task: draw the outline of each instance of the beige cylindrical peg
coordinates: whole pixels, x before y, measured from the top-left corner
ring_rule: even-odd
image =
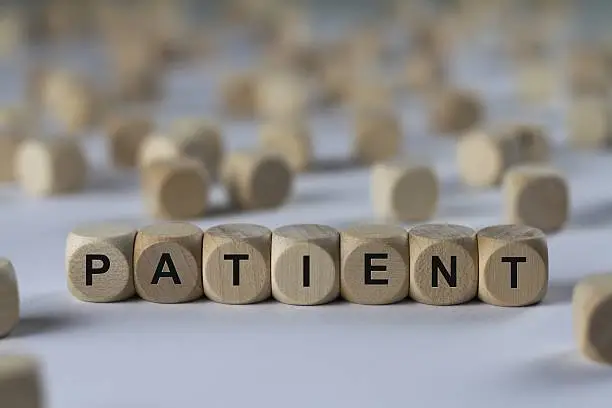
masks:
[[[154,224],[139,230],[136,236],[134,251],[134,279],[137,294],[144,300],[157,303],[180,303],[192,301],[203,296],[202,273],[202,247],[203,231],[195,225],[178,222]]]
[[[584,278],[574,287],[572,301],[572,308],[574,336],[578,349],[582,355],[591,360],[599,363],[612,364],[612,344],[609,340],[612,335],[609,317],[612,312],[612,273],[592,275]]]
[[[270,259],[272,232],[266,227],[250,224],[226,224],[213,227],[205,231],[203,242],[203,283],[205,295],[210,299],[216,302],[228,304],[249,304],[263,301],[271,296],[271,270]]]
[[[272,153],[276,153],[285,159],[295,173],[301,172],[307,169],[311,163],[313,158],[313,149],[310,131],[307,123],[298,119],[286,119],[284,120],[272,120],[265,123],[261,126],[259,136],[260,143],[262,150]]]
[[[344,299],[354,303],[375,305],[390,304],[400,301],[407,297],[409,288],[409,268],[408,235],[407,231],[399,226],[391,225],[358,225],[341,231],[340,241],[341,255],[340,280],[341,294]]]
[[[132,168],[136,166],[138,161],[138,154],[142,144],[154,129],[154,125],[149,117],[141,116],[120,116],[112,119],[108,125],[108,132],[107,132],[111,158],[113,164],[118,167],[128,168]]]
[[[498,225],[484,228],[477,232],[479,267],[479,276],[478,295],[481,300],[487,303],[498,306],[526,306],[540,302],[546,294],[548,286],[548,252],[546,238],[542,231],[528,226],[512,225]]]
[[[155,161],[142,170],[142,190],[148,211],[157,218],[175,220],[194,218],[203,215],[208,207],[209,192],[211,181],[207,171],[203,164],[197,160],[185,157]]]
[[[440,61],[438,57],[433,54],[422,52],[410,55],[406,63],[404,72],[405,78],[404,83],[409,90],[422,91],[428,91],[435,90],[444,85],[446,78],[446,73],[444,69],[444,64]]]
[[[571,101],[568,114],[568,137],[571,145],[578,148],[591,149],[598,149],[609,148],[612,144],[612,111],[609,100],[605,97],[593,96],[577,96]]]
[[[88,166],[84,153],[78,141],[69,137],[53,137],[44,139],[28,139],[21,143],[17,149],[15,163],[15,176],[21,187],[29,194],[35,196],[45,196],[75,192],[83,189],[87,180]]]
[[[517,68],[517,88],[518,96],[523,100],[527,102],[538,103],[547,102],[552,99],[556,91],[562,84],[562,78],[560,78],[557,67],[548,60],[533,59],[521,63]]]
[[[603,96],[607,95],[610,89],[611,82],[609,76],[609,62],[605,53],[597,47],[587,47],[581,47],[576,51],[570,54],[568,63],[570,88],[575,95],[584,95]]]
[[[20,408],[44,408],[46,404],[42,374],[42,367],[37,357],[29,355],[5,354],[0,355],[0,397],[3,407]]]
[[[304,79],[297,75],[286,72],[270,72],[259,78],[256,90],[256,105],[258,114],[264,118],[292,118],[301,117],[307,114],[310,102],[309,92]]]
[[[15,158],[19,145],[26,138],[26,117],[22,111],[14,107],[10,107],[0,111],[0,182],[10,182],[15,180]]]
[[[227,190],[232,204],[240,209],[265,209],[278,207],[286,202],[292,193],[293,188],[294,174],[286,161],[276,154],[257,151],[235,151],[225,161],[222,177],[223,184]]]
[[[395,160],[374,165],[371,170],[370,191],[374,212],[378,218],[384,220],[406,222],[425,221],[433,217],[437,210],[439,197],[439,182],[435,170],[427,164],[408,160]]]
[[[507,172],[503,181],[505,216],[506,222],[514,224],[522,224],[537,228],[547,233],[555,232],[561,229],[568,220],[570,204],[569,189],[566,179],[557,169],[546,165],[528,165],[514,166]]]
[[[363,164],[372,164],[394,158],[401,154],[403,149],[403,136],[402,125],[399,118],[392,111],[382,110],[367,110],[362,112],[358,112],[355,123],[355,134],[352,146],[352,155],[354,159]]]
[[[114,91],[117,100],[121,102],[150,102],[158,100],[162,97],[164,89],[163,76],[156,70],[147,66],[127,69],[118,73]]]
[[[455,305],[465,303],[476,297],[478,285],[478,254],[475,230],[464,226],[448,224],[429,224],[414,227],[409,230],[410,266],[410,297],[418,302],[433,305]]]
[[[295,305],[318,305],[328,303],[334,300],[339,296],[340,288],[340,240],[338,231],[328,226],[309,224],[289,225],[281,227],[273,231],[271,257],[271,264],[272,294],[275,299],[283,303]]]
[[[0,339],[10,334],[17,325],[20,318],[20,300],[18,283],[14,267],[10,260],[4,258],[0,258]]]
[[[432,129],[438,133],[445,134],[454,134],[465,131],[474,126],[483,119],[485,114],[484,107],[476,94],[467,90],[457,89],[449,89],[440,92],[432,98],[432,105],[430,108],[430,125]]]
[[[380,79],[361,79],[354,82],[350,88],[349,101],[350,105],[355,109],[360,111],[375,110],[383,111],[392,109],[394,102],[394,96],[392,92],[391,87],[386,84]]]
[[[221,93],[221,104],[225,113],[230,117],[241,118],[250,118],[254,116],[256,112],[256,100],[255,100],[258,77],[252,73],[240,73],[226,78],[222,83],[220,91]]]
[[[67,270],[68,288],[73,296],[81,301],[105,303],[122,301],[132,297],[135,293],[133,270],[133,253],[136,230],[130,227],[118,224],[105,223],[79,226],[69,233],[66,243],[65,261]]]

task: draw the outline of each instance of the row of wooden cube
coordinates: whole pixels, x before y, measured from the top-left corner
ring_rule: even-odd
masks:
[[[297,305],[317,305],[332,302],[340,296],[350,302],[364,304],[390,304],[409,297],[418,302],[434,305],[453,305],[467,302],[477,297],[490,304],[501,306],[520,306],[538,303],[545,295],[548,284],[548,254],[546,237],[539,229],[518,225],[497,225],[476,231],[464,226],[448,224],[425,224],[408,230],[396,225],[358,225],[339,231],[328,226],[313,224],[286,225],[273,231],[263,226],[250,224],[230,224],[215,226],[205,231],[189,223],[170,222],[156,224],[136,230],[122,226],[105,224],[79,227],[72,231],[67,239],[66,262],[69,290],[79,300],[94,302],[112,302],[125,300],[136,295],[145,300],[158,303],[177,303],[193,301],[204,296],[216,302],[231,304],[248,304],[265,300],[271,296],[280,302]]]

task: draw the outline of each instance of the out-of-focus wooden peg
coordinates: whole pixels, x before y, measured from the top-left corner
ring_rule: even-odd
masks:
[[[4,407],[19,408],[44,408],[46,401],[44,393],[44,389],[42,373],[42,367],[37,357],[29,355],[4,354],[0,356],[0,399]]]
[[[457,89],[450,89],[441,91],[434,96],[431,101],[430,121],[432,130],[441,134],[457,134],[467,130],[475,125],[484,118],[485,112],[484,107],[476,94],[467,90]]]
[[[371,164],[392,159],[402,153],[403,147],[403,136],[402,125],[399,118],[390,110],[367,110],[357,112],[355,123],[355,135],[352,146],[352,155],[355,160],[364,164]]]
[[[112,117],[108,124],[107,133],[110,152],[112,163],[116,166],[126,168],[131,168],[136,166],[138,162],[138,153],[144,140],[150,135],[154,128],[154,125],[149,117],[143,116],[123,116]]]
[[[7,337],[17,325],[20,318],[20,298],[17,278],[14,267],[10,260],[4,258],[0,258],[0,338]]]
[[[280,120],[270,120],[263,124],[260,129],[260,144],[263,150],[273,153],[277,153],[285,159],[295,173],[301,172],[307,169],[311,163],[313,158],[313,149],[310,131],[308,124],[297,119],[290,119]]]

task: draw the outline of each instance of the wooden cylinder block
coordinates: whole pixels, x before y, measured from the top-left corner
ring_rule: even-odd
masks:
[[[313,154],[313,149],[310,131],[306,122],[290,119],[288,120],[273,120],[264,124],[260,130],[260,144],[263,150],[272,153],[278,154],[285,159],[293,171],[297,173],[306,170],[312,162]]]
[[[399,118],[390,111],[382,110],[368,110],[363,112],[358,112],[355,124],[355,136],[352,146],[352,155],[355,160],[364,164],[371,164],[392,159],[402,153],[403,147],[403,135],[402,126]]]
[[[108,140],[112,162],[116,167],[131,168],[136,166],[138,162],[138,154],[142,144],[153,130],[154,126],[150,118],[142,116],[120,116],[122,117],[113,118],[108,127]]]
[[[86,225],[76,228],[69,234],[66,244],[66,266],[68,278],[68,287],[72,295],[80,300],[88,302],[116,302],[125,300],[133,296],[135,292],[133,273],[133,253],[136,231],[130,227],[107,223],[106,224]]]
[[[361,110],[388,110],[392,108],[394,104],[394,96],[389,86],[388,86],[380,80],[368,79],[356,80],[353,84],[352,84],[349,97],[350,97],[350,103],[354,109]]]
[[[20,408],[44,408],[46,401],[42,376],[41,372],[42,368],[37,358],[32,356],[26,355],[5,354],[0,356],[0,397],[3,407]]]
[[[194,159],[183,157],[155,161],[142,170],[142,186],[146,204],[150,213],[156,217],[166,219],[185,219],[198,217],[204,214],[208,206],[209,190],[211,182],[207,171],[202,163]]]
[[[433,305],[454,305],[467,302],[476,297],[478,285],[478,250],[475,231],[465,226],[446,224],[430,224],[415,227],[409,230],[410,266],[410,297],[418,302]]]
[[[203,283],[205,295],[210,299],[216,302],[228,304],[246,304],[255,303],[269,298],[271,294],[271,268],[270,261],[272,232],[267,228],[262,226],[249,224],[226,224],[210,228],[204,233],[203,246]]]
[[[77,140],[65,137],[57,137],[45,139],[33,139],[27,140],[20,144],[16,154],[15,167],[15,175],[21,187],[29,194],[36,196],[46,196],[74,192],[83,189],[87,179],[88,167],[84,153]]]
[[[535,59],[526,61],[517,67],[517,88],[518,95],[523,101],[531,103],[541,103],[550,101],[553,97],[556,90],[561,88],[562,84],[562,80],[558,73],[558,67],[552,65],[550,61],[546,60]]]
[[[571,103],[568,115],[568,134],[570,143],[576,148],[595,149],[609,148],[612,144],[612,110],[608,99],[596,96],[578,96]]]
[[[420,91],[428,91],[437,89],[445,83],[446,79],[446,73],[443,64],[436,55],[428,53],[421,52],[410,56],[406,63],[404,72],[405,76],[405,85],[409,90]]]
[[[240,151],[230,154],[225,163],[222,177],[223,183],[228,192],[232,205],[244,209],[265,209],[278,207],[287,201],[292,191],[294,175],[286,161],[276,154],[257,151]]]
[[[6,337],[18,324],[20,316],[20,301],[18,283],[15,271],[11,262],[5,258],[0,258],[0,338]]]
[[[576,95],[589,95],[602,96],[606,95],[610,89],[609,67],[609,63],[604,52],[596,47],[583,47],[569,55],[569,78],[571,91]]]
[[[10,182],[15,180],[15,157],[20,143],[24,140],[27,135],[26,124],[26,119],[23,112],[15,108],[8,108],[0,111],[0,182]]]
[[[525,306],[537,303],[543,299],[546,294],[548,285],[548,252],[546,238],[542,231],[528,226],[512,225],[500,225],[483,228],[477,232],[479,264],[479,276],[478,295],[481,300],[487,303],[498,306]]]
[[[139,230],[136,236],[134,251],[134,276],[136,292],[142,299],[157,303],[179,303],[192,301],[203,296],[202,275],[202,249],[203,231],[196,226],[185,223],[172,222],[153,225]]]
[[[256,91],[256,103],[258,114],[264,118],[298,118],[307,114],[309,107],[309,93],[304,80],[299,76],[287,73],[279,73],[271,72],[260,78]]]
[[[589,276],[583,279],[574,287],[572,305],[574,336],[579,350],[585,357],[596,362],[607,364],[612,364],[612,343],[610,342],[612,325],[610,325],[609,317],[612,312],[612,274],[607,273]]]
[[[271,256],[272,268],[271,272],[272,286],[272,294],[275,299],[283,303],[295,305],[318,305],[328,303],[336,299],[340,291],[340,242],[339,233],[332,228],[320,225],[306,225],[289,225],[278,228],[273,232]]]
[[[256,75],[247,73],[233,75],[227,78],[221,85],[221,102],[224,112],[229,116],[235,118],[250,118],[254,116],[256,112],[256,98],[255,100],[258,79]]]
[[[409,281],[409,272],[408,235],[407,231],[399,226],[387,225],[361,225],[346,229],[341,232],[341,253],[340,284],[342,297],[348,301],[361,304],[391,304],[402,300],[408,295]]]
[[[391,162],[374,165],[371,172],[371,198],[376,216],[381,219],[385,220],[405,222],[424,221],[432,218],[438,208],[439,190],[439,181],[434,169],[427,165],[414,162],[396,160]]]
[[[475,125],[484,118],[484,108],[479,98],[473,93],[465,90],[455,89],[442,91],[433,98],[430,114],[431,129],[440,134],[456,134],[467,130]]]
[[[568,185],[563,175],[554,168],[542,165],[521,165],[510,169],[504,178],[503,184],[505,211],[505,218],[508,223],[527,225],[537,228],[547,233],[557,231],[564,226],[569,216],[570,201]]]

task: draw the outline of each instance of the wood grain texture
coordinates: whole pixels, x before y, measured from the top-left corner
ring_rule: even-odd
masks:
[[[285,159],[295,173],[301,172],[307,169],[313,160],[313,148],[309,126],[307,122],[297,119],[269,120],[260,127],[259,136],[259,140],[262,150],[272,153],[276,153]]]
[[[20,315],[20,301],[18,283],[15,270],[10,260],[4,258],[0,258],[0,338],[7,336],[15,328],[19,321]]]
[[[87,302],[99,302],[104,303],[122,301],[135,295],[133,264],[133,255],[136,230],[125,225],[109,223],[81,225],[71,231],[66,240],[65,260],[67,272],[68,287],[71,294],[78,299]],[[86,272],[89,267],[91,272]]]
[[[202,250],[203,230],[191,224],[178,222],[168,222],[153,225],[140,229],[136,236],[134,251],[134,275],[136,292],[142,299],[157,303],[179,303],[192,301],[203,296],[202,273]]]
[[[402,300],[407,297],[409,286],[409,265],[408,234],[406,230],[398,226],[390,225],[357,225],[341,231],[340,240],[341,265],[340,270],[340,282],[341,294],[344,299],[353,303],[375,305],[391,304]]]
[[[312,224],[303,224],[299,225],[287,225],[274,230],[272,238],[271,263],[272,294],[275,299],[283,303],[295,305],[318,305],[328,303],[334,300],[339,296],[340,288],[340,241],[339,232],[328,226]]]
[[[612,333],[612,325],[609,318],[612,311],[612,274],[607,273],[588,276],[578,282],[573,291],[572,308],[574,337],[578,348],[582,355],[593,361],[606,364],[612,364],[612,344],[610,340]]]
[[[203,284],[205,295],[210,299],[219,303],[232,304],[246,304],[255,303],[271,297],[271,248],[272,232],[266,227],[250,224],[225,224],[213,227],[205,231],[203,241]]]
[[[409,230],[410,266],[410,288],[409,293],[411,298],[421,303],[440,306],[466,303],[476,297],[478,285],[478,255],[475,231],[465,226],[449,224],[427,224],[414,227]]]
[[[543,299],[547,292],[549,275],[548,270],[548,249],[545,235],[541,230],[527,226],[515,225],[497,225],[481,229],[477,233],[479,264],[479,278],[478,295],[481,300],[487,303],[498,306],[525,306],[537,303]]]
[[[42,367],[37,357],[28,355],[4,354],[0,356],[0,401],[3,407],[9,408],[42,408],[46,406],[46,401],[42,373]]]
[[[404,147],[403,142],[403,130],[399,119],[391,110],[369,109],[365,109],[356,113],[354,128],[355,133],[351,149],[352,158],[357,161],[364,164],[371,164],[392,159],[399,156],[402,152]]]

